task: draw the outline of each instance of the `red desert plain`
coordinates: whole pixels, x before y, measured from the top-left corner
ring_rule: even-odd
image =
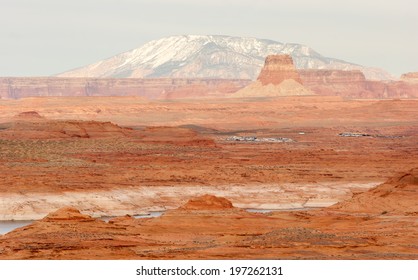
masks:
[[[418,259],[418,74],[410,72],[397,81],[367,80],[359,70],[296,70],[289,55],[268,56],[257,80],[117,79],[95,79],[96,91],[87,92],[92,80],[75,78],[0,78],[0,203],[0,224],[25,222],[25,226],[0,234],[0,259]],[[73,96],[54,96],[54,91],[69,95],[75,89]],[[114,87],[119,96],[110,96]]]

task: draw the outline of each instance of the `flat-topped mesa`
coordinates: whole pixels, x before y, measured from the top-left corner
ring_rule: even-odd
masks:
[[[351,97],[378,97],[378,94],[371,92],[367,84],[365,76],[361,71],[357,70],[344,71],[342,70],[314,69],[297,70],[303,82],[303,85],[316,93],[320,95],[335,95]]]
[[[70,78],[48,77],[18,77],[8,78],[0,77],[0,98],[12,99],[16,99],[28,97],[42,97],[47,96],[52,97],[75,96],[79,97],[129,96],[143,97],[142,103],[149,99],[184,98],[192,96],[205,96],[211,93],[217,93],[221,96],[234,92],[246,86],[251,80],[210,78],[149,78],[145,79],[135,78]],[[141,102],[141,100],[136,100],[136,102]]]
[[[280,55],[270,55],[266,58],[264,67],[262,69],[257,79],[259,81],[264,85],[272,84],[274,85],[278,85],[284,81],[290,79],[302,84],[302,81],[293,63],[293,60],[291,56],[286,54],[282,54]]]
[[[317,69],[299,69],[298,72],[303,82],[303,85],[308,86],[314,86],[327,84],[338,85],[342,84],[345,85],[349,85],[353,83],[365,83],[366,79],[363,73],[359,70],[351,70],[347,71],[341,70]]]
[[[409,72],[411,73],[406,73],[401,75],[401,81],[414,83],[418,83],[418,72]]]
[[[418,97],[418,73],[403,74],[400,81],[385,81],[367,80],[363,73],[358,70],[346,70],[312,69],[299,69],[298,71],[305,87],[320,95],[334,95],[352,98],[414,98]]]
[[[291,96],[296,96],[315,95],[312,91],[303,86],[301,78],[294,65],[291,56],[287,55],[268,55],[265,61],[265,64],[260,73],[257,80],[234,94],[234,97],[268,97]]]

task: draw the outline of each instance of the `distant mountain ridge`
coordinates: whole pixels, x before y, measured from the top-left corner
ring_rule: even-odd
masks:
[[[368,79],[381,80],[389,80],[394,78],[390,74],[382,69],[362,66],[337,59],[323,56],[307,46],[293,43],[282,43],[270,40],[262,39],[216,35],[183,35],[179,36],[173,36],[151,41],[140,47],[77,69],[72,70],[56,75],[62,77],[135,78],[157,78],[161,77],[198,78],[251,79],[255,79],[264,63],[265,57],[272,54],[288,54],[292,56],[297,69],[322,69],[359,70],[363,72]]]

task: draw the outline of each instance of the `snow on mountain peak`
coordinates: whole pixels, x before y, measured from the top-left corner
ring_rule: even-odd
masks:
[[[322,56],[306,45],[283,43],[270,40],[253,38],[218,35],[178,35],[151,41],[140,47],[98,62],[57,75],[63,77],[105,77],[128,78],[165,77],[202,78],[234,78],[255,79],[264,62],[265,57],[272,54],[288,54],[292,56],[297,69],[326,69],[361,70],[368,78],[377,79],[391,79],[390,75],[383,70],[365,67],[340,60]]]

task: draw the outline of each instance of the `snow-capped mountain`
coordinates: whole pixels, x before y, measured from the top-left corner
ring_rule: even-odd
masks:
[[[98,62],[57,75],[63,77],[100,77],[133,78],[177,77],[188,78],[234,78],[255,79],[264,63],[265,56],[272,54],[291,54],[298,69],[320,69],[361,70],[367,78],[384,80],[393,78],[390,74],[381,69],[366,67],[341,60],[322,56],[311,48],[303,45],[290,43],[282,43],[270,40],[251,38],[224,36],[183,35],[185,36],[173,36],[151,41],[140,47]]]

